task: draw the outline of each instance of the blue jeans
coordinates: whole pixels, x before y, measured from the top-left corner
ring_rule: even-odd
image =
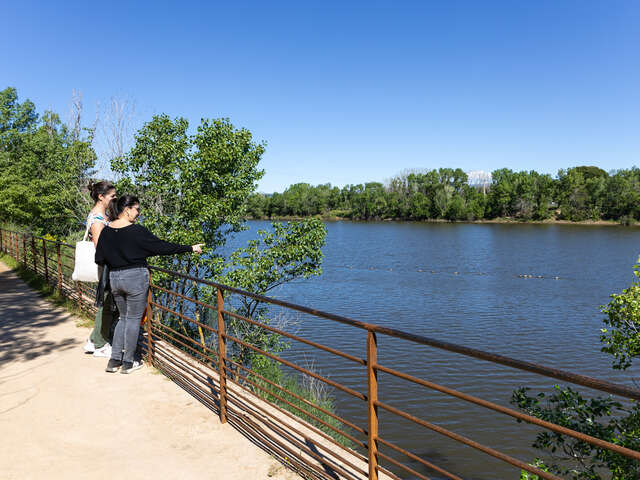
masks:
[[[140,325],[147,303],[147,297],[149,285],[149,270],[145,267],[138,267],[129,269],[110,272],[110,283],[112,293],[120,314],[120,319],[115,329],[112,346],[111,358],[118,361],[133,362],[137,347]]]

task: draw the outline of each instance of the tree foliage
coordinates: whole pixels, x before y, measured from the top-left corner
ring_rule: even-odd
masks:
[[[279,285],[297,279],[319,274],[326,231],[321,221],[307,221],[272,225],[273,232],[259,231],[257,239],[227,256],[224,247],[230,235],[243,229],[248,197],[264,173],[258,166],[265,144],[254,142],[249,130],[235,128],[228,119],[203,120],[193,135],[188,133],[189,124],[185,118],[170,119],[167,115],[157,115],[136,133],[134,145],[128,154],[114,159],[111,169],[121,175],[118,192],[138,195],[142,208],[141,223],[162,238],[185,244],[206,243],[205,254],[200,256],[159,257],[153,260],[155,264],[197,276],[203,276],[253,293],[264,294]],[[230,332],[244,341],[270,352],[276,352],[286,347],[281,337],[235,317],[227,317]],[[213,303],[216,291],[210,287],[160,275],[155,272],[154,281],[180,293]],[[239,314],[266,323],[270,322],[268,308],[249,297],[240,296],[239,304],[227,299],[225,309],[234,309]],[[236,343],[231,347],[234,360],[246,366],[265,358]],[[195,328],[166,313],[163,320],[195,338],[199,338]],[[167,304],[173,310],[182,313],[185,301],[166,295],[158,300]]]
[[[10,87],[0,92],[0,177],[2,181],[0,188],[0,219],[24,226],[39,234],[49,233],[58,236],[66,236],[71,232],[79,229],[88,209],[89,199],[83,191],[97,156],[92,148],[93,130],[70,130],[55,113],[46,111],[41,117],[36,113],[34,104],[28,100],[19,103],[16,89]]]
[[[629,288],[625,289],[619,294],[611,294],[612,300],[601,309],[607,316],[605,320],[606,327],[602,329],[601,341],[604,345],[601,350],[614,356],[613,368],[624,370],[630,367],[634,359],[640,357],[640,257],[633,272],[636,279]]]
[[[583,166],[560,170],[556,178],[532,170],[516,172],[506,168],[493,171],[489,185],[469,185],[466,173],[459,169],[443,168],[418,172],[403,173],[392,178],[385,184],[374,182],[337,187],[326,184],[314,186],[304,182],[292,185],[283,192],[270,195],[255,193],[247,199],[247,213],[255,218],[334,216],[363,220],[397,219],[414,220],[440,219],[454,221],[502,218],[510,218],[522,221],[540,221],[555,218],[573,221],[592,220],[615,220],[628,224],[640,219],[640,170],[635,168],[608,173],[596,167]]]
[[[272,231],[260,230],[257,239],[250,240],[247,246],[233,252],[227,262],[227,272],[221,278],[222,282],[253,293],[264,295],[275,288],[293,280],[321,275],[322,251],[326,235],[326,228],[320,220],[312,219],[300,222],[280,223],[272,223]],[[228,317],[228,328],[233,335],[257,347],[270,352],[277,352],[287,347],[279,335],[252,324],[233,317]],[[234,307],[240,315],[258,320],[266,325],[272,323],[271,313],[267,305],[252,297],[241,296]],[[232,346],[234,361],[247,366],[252,365],[257,372],[273,368],[270,361],[265,357],[235,342]],[[285,323],[291,319],[278,318],[279,323]]]

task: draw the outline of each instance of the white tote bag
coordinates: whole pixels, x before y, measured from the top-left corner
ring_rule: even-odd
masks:
[[[88,241],[89,226],[87,226],[83,240],[76,243],[75,254],[75,266],[72,275],[72,279],[76,281],[89,282],[98,282],[98,266],[95,262],[95,247],[92,241]]]

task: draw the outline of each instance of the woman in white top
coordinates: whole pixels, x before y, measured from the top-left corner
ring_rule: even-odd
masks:
[[[96,314],[94,328],[84,347],[85,353],[91,353],[96,357],[104,357],[109,358],[111,355],[111,347],[110,340],[112,325],[117,315],[117,310],[109,290],[104,293],[104,299],[103,306],[99,307]],[[94,183],[90,183],[88,187],[90,195],[95,203],[87,218],[87,225],[89,228],[89,237],[94,244],[97,245],[100,234],[103,228],[109,224],[109,219],[107,209],[111,200],[116,199],[116,191],[113,185],[104,181]]]

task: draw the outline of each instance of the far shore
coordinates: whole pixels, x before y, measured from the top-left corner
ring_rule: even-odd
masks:
[[[311,218],[315,218],[326,221],[341,221],[366,222],[403,222],[426,223],[452,223],[475,224],[526,224],[569,225],[600,226],[623,227],[640,227],[640,222],[635,222],[631,224],[626,224],[613,220],[594,220],[574,221],[558,219],[536,220],[521,220],[509,217],[501,217],[493,219],[470,220],[452,221],[444,219],[430,219],[422,220],[400,219],[372,219],[366,220],[327,215],[315,215],[306,217],[292,216],[252,217],[247,218],[247,220],[288,221],[298,221]]]

